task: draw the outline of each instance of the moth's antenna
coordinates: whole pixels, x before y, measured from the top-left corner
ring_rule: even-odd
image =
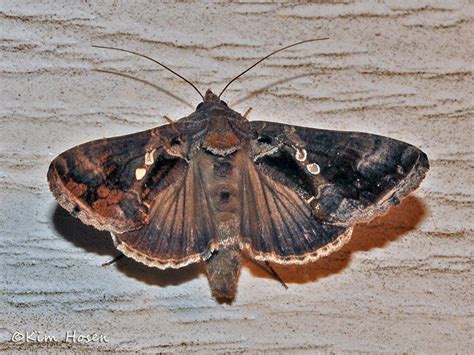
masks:
[[[244,71],[242,72],[231,80],[223,89],[218,96],[220,98],[221,96],[228,87],[235,81],[260,63],[271,56],[277,53],[292,47],[302,44],[310,42],[326,40],[330,39],[328,38],[316,38],[318,39],[313,39],[301,41],[287,46],[279,49],[273,52],[262,58],[255,63]]]
[[[151,86],[160,91],[180,102],[186,105],[192,109],[195,109],[195,106],[192,105],[188,102],[159,86],[153,83],[143,79],[129,75],[125,73],[117,72],[109,70],[101,69],[93,69],[94,71],[104,73],[111,74],[124,77],[127,78],[138,81],[147,85]]]
[[[152,58],[134,51],[119,48],[104,46],[92,45],[92,47],[96,48],[109,49],[113,50],[120,51],[136,55],[147,59],[159,65],[165,69],[169,71],[180,78],[186,82],[190,85],[198,92],[202,99],[204,99],[204,97],[197,87],[190,81],[160,62]]]

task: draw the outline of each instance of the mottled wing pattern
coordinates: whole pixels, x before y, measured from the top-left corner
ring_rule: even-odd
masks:
[[[211,243],[216,234],[213,217],[205,191],[200,168],[191,160],[188,168],[186,163],[181,163],[165,177],[174,182],[165,189],[156,194],[152,203],[149,214],[150,223],[137,230],[121,234],[115,235],[121,244],[117,247],[127,255],[150,266],[162,268],[175,267],[181,267],[199,260],[212,252]]]
[[[150,265],[164,268],[181,266],[198,260],[200,256],[208,250],[213,232],[213,221],[202,186],[201,175],[194,163],[189,163],[178,155],[186,155],[194,130],[201,131],[200,125],[189,123],[177,123],[130,135],[93,141],[73,148],[61,154],[51,163],[48,174],[49,184],[60,205],[79,218],[85,223],[113,233],[119,248],[127,255]]]
[[[384,213],[391,205],[396,204],[419,185],[429,167],[426,155],[414,146],[390,138],[364,133],[332,131],[293,126],[276,123],[251,121],[251,127],[257,137],[251,144],[251,155],[260,181],[263,185],[267,180],[267,187],[262,189],[265,193],[260,195],[272,201],[280,200],[280,206],[273,202],[271,206],[267,207],[257,203],[257,209],[270,210],[269,217],[274,228],[269,230],[259,225],[261,232],[247,237],[251,238],[250,249],[262,258],[279,262],[296,262],[304,258],[299,252],[296,259],[292,259],[292,246],[307,240],[308,230],[314,230],[314,237],[319,241],[314,243],[315,249],[306,253],[318,256],[318,249],[324,253],[329,249],[335,250],[332,244],[348,238],[350,227],[359,222],[368,221]],[[299,222],[300,230],[294,229],[285,233],[285,241],[280,232],[290,219]],[[281,211],[285,208],[289,211],[302,211],[296,216],[284,215]],[[280,246],[272,250],[268,247],[268,240]],[[250,224],[256,228],[260,222],[256,221]],[[308,226],[304,232],[300,229],[304,226]],[[312,228],[315,223],[320,229]]]
[[[139,133],[107,139],[101,139],[83,144],[66,151],[53,160],[48,170],[48,181],[51,189],[61,206],[82,220],[85,224],[90,224],[99,229],[119,232],[134,229],[147,221],[147,209],[143,202],[143,193],[146,188],[147,179],[136,180],[137,169],[151,167],[145,165],[145,156],[148,152],[155,163],[153,167],[155,172],[168,170],[176,163],[176,159],[162,160],[163,151],[153,138],[156,134],[156,130],[147,130]]]
[[[48,170],[48,182],[53,193],[61,206],[86,223],[99,229],[117,233],[121,233],[140,228],[149,221],[149,206],[155,195],[174,182],[166,177],[171,170],[184,161],[178,154],[170,155],[168,151],[179,152],[186,152],[186,138],[179,132],[186,132],[187,124],[172,124],[129,135],[92,141],[75,147],[64,152],[53,160]]]

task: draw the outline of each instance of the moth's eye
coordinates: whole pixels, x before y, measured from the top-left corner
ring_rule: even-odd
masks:
[[[227,103],[226,102],[221,100],[221,102],[224,106],[228,107]]]
[[[272,138],[268,136],[264,135],[257,137],[257,141],[260,143],[267,144],[271,144],[272,142]]]
[[[182,142],[182,140],[179,136],[174,138],[171,141],[171,145],[180,145]]]
[[[196,108],[196,110],[198,110],[202,107],[203,103],[204,102],[202,102],[198,104]]]

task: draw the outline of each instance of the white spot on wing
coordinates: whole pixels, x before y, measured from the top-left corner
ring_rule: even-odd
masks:
[[[147,152],[145,155],[145,165],[152,165],[154,162],[154,154],[156,150],[157,149],[153,149],[151,152]]]
[[[311,173],[311,174],[316,175],[320,173],[320,169],[319,165],[315,163],[313,163],[306,165],[307,170]]]
[[[307,157],[307,153],[305,149],[297,149],[296,152],[295,156],[296,160],[297,160],[301,162],[305,161]]]
[[[135,172],[135,175],[137,180],[141,180],[145,175],[146,173],[146,169],[144,168],[137,168]]]

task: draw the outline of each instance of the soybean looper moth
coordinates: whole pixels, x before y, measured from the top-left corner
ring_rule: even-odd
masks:
[[[360,222],[366,222],[382,214],[419,186],[429,168],[427,156],[419,149],[409,144],[386,137],[364,133],[323,130],[263,121],[248,121],[245,116],[231,109],[219,98],[230,82],[218,96],[209,90],[202,96],[203,100],[192,114],[175,122],[135,134],[89,142],[66,151],[53,160],[48,170],[48,180],[51,190],[61,206],[87,224],[111,232],[117,247],[123,254],[149,266],[161,268],[179,268],[192,263],[204,261],[211,288],[215,297],[234,300],[242,253],[255,260],[286,264],[301,264],[312,261],[336,251],[350,239],[353,226]],[[245,73],[261,61],[293,44],[266,56],[241,74]]]

